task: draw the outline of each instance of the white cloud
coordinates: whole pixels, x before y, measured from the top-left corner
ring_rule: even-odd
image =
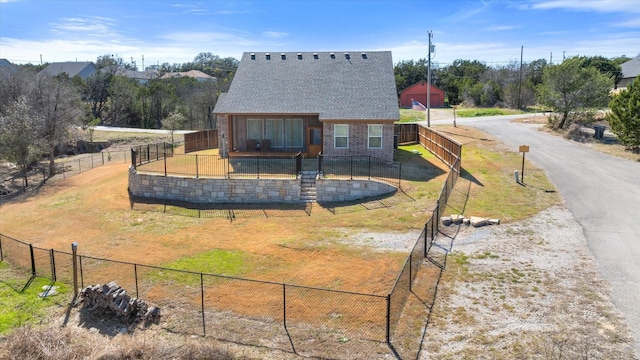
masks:
[[[103,37],[107,35],[113,37],[117,36],[116,25],[117,27],[117,21],[113,19],[104,17],[89,17],[85,18],[77,17],[72,18],[63,18],[58,22],[51,24],[51,31],[56,34],[65,35],[71,37],[77,35],[84,37],[89,36],[98,36]]]
[[[532,9],[540,9],[544,10],[555,9],[563,9],[581,11],[613,12],[640,13],[640,6],[637,0],[546,0],[544,1],[535,2],[530,5]]]
[[[491,26],[484,29],[482,30],[489,31],[506,31],[513,30],[518,28],[520,27],[505,25],[493,25],[495,26]]]
[[[272,31],[266,31],[261,34],[264,36],[270,38],[274,38],[274,39],[287,37],[289,35],[288,33]]]
[[[636,18],[634,19],[624,20],[612,23],[608,24],[613,27],[634,28],[640,28],[640,18]]]

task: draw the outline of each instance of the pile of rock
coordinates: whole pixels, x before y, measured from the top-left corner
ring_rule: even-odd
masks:
[[[500,225],[500,219],[492,219],[480,217],[471,216],[470,218],[466,218],[462,215],[458,214],[453,214],[449,216],[444,216],[440,219],[442,224],[446,226],[463,224],[464,225],[476,227],[480,227],[488,225]]]

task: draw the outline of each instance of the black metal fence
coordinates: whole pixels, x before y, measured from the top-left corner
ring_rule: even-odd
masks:
[[[131,162],[134,167],[140,166],[143,164],[164,159],[168,157],[172,157],[174,153],[173,148],[171,144],[164,142],[156,143],[137,146],[131,148]]]
[[[149,158],[145,154],[148,148],[136,149],[131,149],[132,164],[138,171],[165,176],[172,175],[181,176],[234,179],[243,178],[295,178],[301,170],[300,162],[302,158],[300,154],[294,156],[273,154],[265,155],[250,155],[225,158],[215,155],[187,154],[165,154],[154,152],[150,152],[153,156]],[[137,155],[141,149],[143,156]],[[144,160],[140,161],[141,156]]]
[[[301,153],[294,155],[262,154],[237,155],[230,157],[221,157],[217,155],[185,154],[175,154],[168,151],[164,153],[162,144],[151,144],[131,149],[132,165],[139,171],[167,176],[169,175],[232,179],[245,178],[295,178],[302,170],[302,162],[304,158]],[[371,156],[329,156],[320,154],[317,159],[315,168],[311,169],[320,173],[329,178],[346,179],[362,179],[383,181],[400,188],[401,172],[401,163],[388,161]]]
[[[104,151],[97,153],[77,155],[72,157],[56,159],[55,166],[55,172],[52,174],[50,170],[48,161],[43,161],[38,164],[27,171],[27,179],[25,183],[24,172],[18,171],[4,179],[0,179],[0,196],[14,196],[23,192],[30,188],[35,188],[43,185],[50,181],[64,179],[106,164],[112,162],[121,162],[125,163],[130,160],[130,151],[124,150],[120,151]]]
[[[377,180],[389,183],[400,189],[402,167],[400,162],[393,162],[370,156],[328,156],[321,154],[318,157],[318,172],[323,174],[323,176],[328,178],[357,179]]]

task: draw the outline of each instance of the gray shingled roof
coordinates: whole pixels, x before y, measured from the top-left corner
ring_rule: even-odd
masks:
[[[378,52],[331,52],[244,53],[228,93],[220,97],[213,112],[219,114],[317,114],[320,120],[399,120],[399,114],[393,65],[391,52],[386,51]]]
[[[640,56],[639,56],[635,58],[622,64],[621,65],[622,72],[623,74],[623,78],[634,78],[640,75]]]
[[[85,78],[97,70],[92,62],[59,62],[49,64],[42,72],[46,73],[50,75],[55,76],[62,73],[65,73],[71,78],[84,72],[83,78]],[[93,71],[86,71],[84,70],[91,67]]]

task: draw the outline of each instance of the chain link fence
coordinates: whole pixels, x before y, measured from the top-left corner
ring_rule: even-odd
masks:
[[[438,221],[459,174],[460,158],[453,155],[446,155],[454,160],[450,165],[451,169],[440,194],[436,206],[406,260],[389,294],[385,295],[358,293],[187,271],[85,256],[77,254],[78,274],[73,272],[74,254],[51,249],[42,249],[25,242],[0,234],[0,259],[23,271],[26,278],[39,276],[71,284],[78,278],[75,288],[114,281],[133,295],[161,308],[164,328],[179,333],[219,338],[243,344],[273,348],[302,355],[326,358],[375,358],[389,355],[390,351],[397,356],[396,333],[403,318],[409,317],[403,312],[417,275],[438,233]],[[419,354],[419,343],[417,349],[411,349],[410,353]]]

